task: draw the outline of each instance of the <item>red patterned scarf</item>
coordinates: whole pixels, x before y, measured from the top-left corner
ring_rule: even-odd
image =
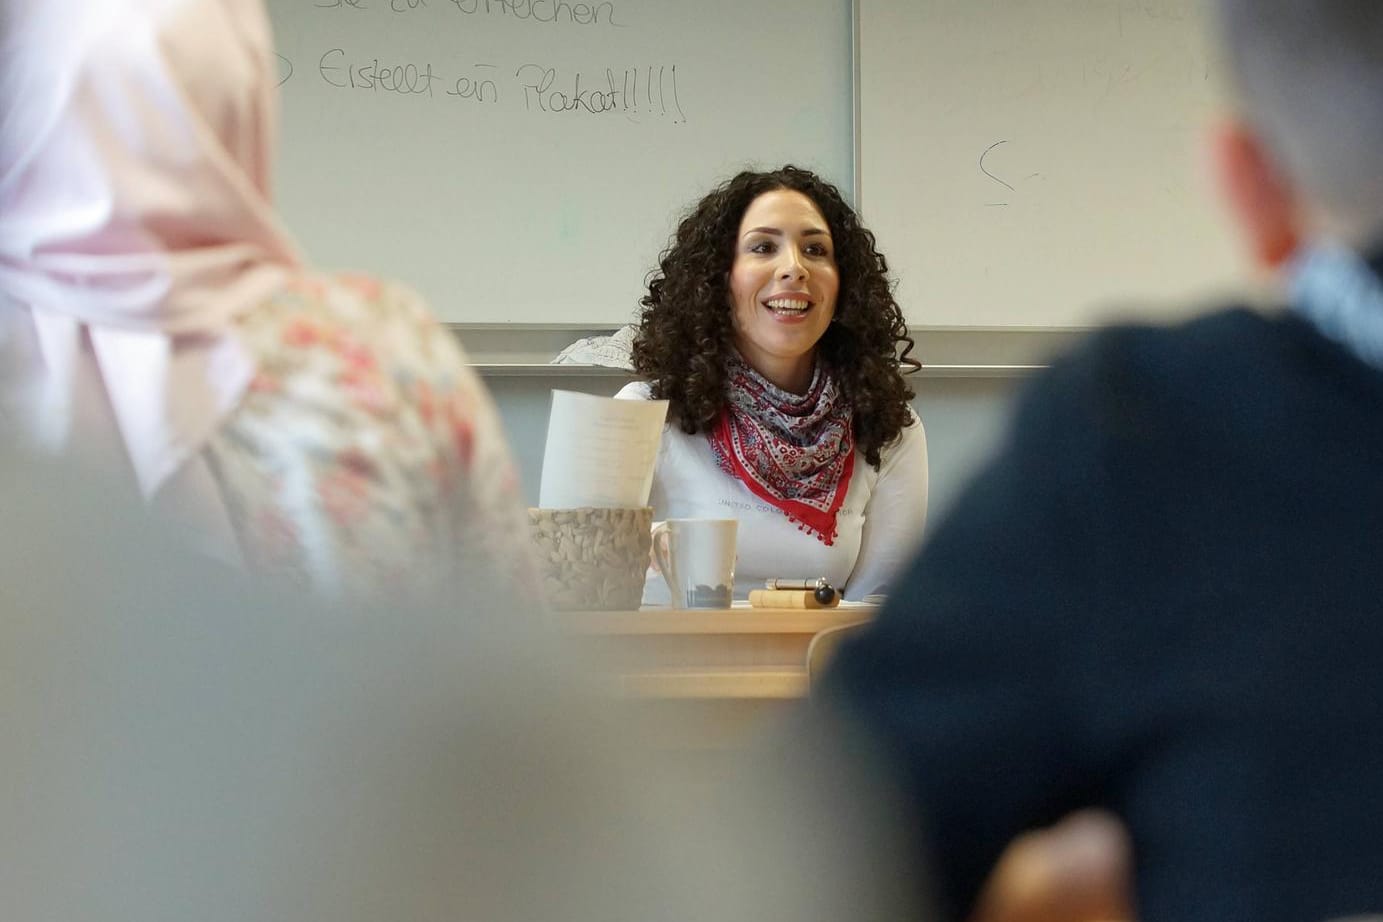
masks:
[[[806,394],[798,396],[776,387],[735,355],[727,356],[728,403],[707,435],[718,465],[724,472],[742,481],[754,494],[778,508],[805,531],[830,547],[836,536],[836,516],[847,491],[853,469],[854,449],[851,408],[841,399],[833,377],[818,364]]]

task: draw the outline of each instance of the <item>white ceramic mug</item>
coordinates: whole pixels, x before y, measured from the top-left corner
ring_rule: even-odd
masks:
[[[652,534],[652,552],[657,565],[670,589],[673,607],[681,609],[717,609],[730,607],[733,594],[736,553],[737,519],[670,519],[655,525]]]

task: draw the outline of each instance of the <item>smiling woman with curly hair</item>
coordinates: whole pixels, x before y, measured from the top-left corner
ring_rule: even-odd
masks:
[[[670,407],[651,500],[658,518],[731,517],[740,520],[736,596],[770,577],[825,577],[852,599],[883,591],[888,578],[920,536],[926,512],[927,472],[925,433],[908,403],[912,395],[899,366],[917,367],[901,311],[893,297],[884,256],[837,189],[807,170],[786,166],[770,172],[742,172],[709,193],[682,220],[649,283],[633,351],[633,366],[644,380],[622,389],[621,398],[668,399]]]

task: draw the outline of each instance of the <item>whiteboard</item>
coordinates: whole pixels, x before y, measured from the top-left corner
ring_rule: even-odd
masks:
[[[1244,274],[1245,262],[1231,237],[1204,173],[1202,130],[1219,107],[1223,91],[1196,0],[859,0],[860,206],[898,278],[900,303],[910,324],[917,326],[1031,328],[1081,327],[1128,312],[1169,319],[1206,303]]]
[[[815,169],[847,191],[854,186],[852,12],[849,0],[796,0],[790,5],[751,0],[270,0],[282,84],[281,143],[274,188],[285,219],[315,266],[368,270],[404,280],[421,290],[444,321],[609,327],[633,320],[645,280],[682,212],[713,185],[742,168],[792,162]]]

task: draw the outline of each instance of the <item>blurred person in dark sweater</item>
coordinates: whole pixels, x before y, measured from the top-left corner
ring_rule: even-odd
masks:
[[[1236,114],[1212,136],[1218,178],[1238,227],[1260,261],[1280,275],[1287,308],[1273,314],[1230,308],[1169,328],[1129,325],[1098,331],[1025,388],[1007,439],[904,574],[876,623],[843,647],[817,699],[821,712],[837,712],[880,744],[930,842],[943,895],[957,917],[993,918],[994,894],[980,898],[983,883],[1014,838],[1091,807],[1117,819],[1126,834],[1130,862],[1104,861],[1103,882],[1072,876],[1073,885],[1116,888],[1127,870],[1132,910],[1142,920],[1315,920],[1383,910],[1383,574],[1378,562],[1383,473],[1383,5],[1371,0],[1215,0],[1211,3],[1235,92]],[[1119,849],[1120,836],[1097,832],[1093,840]]]

